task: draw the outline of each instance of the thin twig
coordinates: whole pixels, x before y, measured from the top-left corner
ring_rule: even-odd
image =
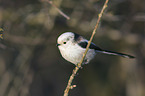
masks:
[[[84,59],[86,55],[88,50],[89,50],[89,47],[95,34],[97,29],[99,25],[99,23],[103,14],[103,13],[107,6],[109,0],[106,0],[102,9],[99,15],[98,14],[98,19],[94,29],[91,36],[90,41],[89,39],[88,44],[86,48],[86,51],[85,51],[81,60],[77,67],[74,68],[76,69],[74,69],[72,74],[69,79],[68,84],[64,92],[64,96],[68,96],[69,90],[72,89],[72,85],[71,85],[74,78],[77,73],[82,65]]]
[[[68,16],[63,12],[55,5],[54,5],[52,1],[46,0],[42,0],[40,1],[45,1],[52,5],[55,9],[56,8],[57,11],[68,20],[71,18]]]

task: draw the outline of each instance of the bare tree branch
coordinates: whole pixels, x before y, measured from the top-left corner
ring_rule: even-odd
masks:
[[[45,1],[52,5],[55,9],[56,8],[57,11],[68,20],[71,18],[68,16],[63,12],[55,5],[54,5],[52,1],[46,0],[42,0],[40,1]]]
[[[89,47],[95,34],[97,29],[99,25],[99,23],[104,12],[104,11],[106,8],[109,0],[106,0],[102,9],[99,15],[98,14],[98,19],[94,29],[91,36],[90,41],[89,39],[88,43],[85,53],[84,53],[82,58],[80,62],[76,68],[75,66],[75,68],[72,73],[72,74],[69,79],[68,84],[64,92],[64,96],[68,96],[69,90],[74,88],[75,86],[76,88],[76,85],[72,85],[72,82],[75,76],[81,67],[84,59],[86,55],[88,50],[89,50]]]

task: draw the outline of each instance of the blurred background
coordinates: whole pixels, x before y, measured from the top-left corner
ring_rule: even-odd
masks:
[[[61,34],[66,31],[71,31],[80,34],[89,39],[96,23],[98,14],[100,12],[105,0],[53,0],[53,5],[46,1],[36,0],[0,0],[0,27],[4,29],[3,37],[0,41],[0,96],[62,96],[68,80],[72,72],[74,65],[66,61],[62,58],[56,45],[57,37]],[[84,65],[77,75],[73,82],[77,87],[70,91],[69,96],[145,96],[145,5],[144,7],[145,1],[143,0],[110,0],[107,9],[104,14],[100,23],[99,28],[93,40],[94,43],[103,49],[105,49],[134,55],[137,58],[133,59],[124,58],[117,56],[113,56],[102,54],[98,54],[88,65]],[[54,6],[58,7],[63,12],[71,18],[68,20],[62,15],[58,11]]]

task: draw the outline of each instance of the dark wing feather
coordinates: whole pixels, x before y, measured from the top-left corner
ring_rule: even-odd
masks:
[[[79,34],[75,33],[74,34],[74,40],[77,41],[78,41],[81,36]]]
[[[89,48],[91,49],[100,50],[100,51],[102,50],[93,43],[91,43]],[[86,48],[88,43],[87,41],[83,41],[83,42],[78,43],[82,48]]]
[[[127,54],[116,52],[105,50],[103,50],[98,47],[93,43],[92,42],[89,48],[91,49],[95,49],[97,51],[95,52],[101,53],[113,55],[116,55],[121,56],[127,58],[135,58],[135,57]],[[82,48],[86,48],[88,43],[89,42],[86,41],[78,43]]]
[[[86,48],[88,43],[87,41],[82,41],[82,42],[80,41],[84,39],[84,38],[78,34],[74,33],[74,41],[78,43],[82,48]],[[101,49],[95,45],[95,44],[91,42],[91,44],[89,48],[91,49],[100,50],[101,52]]]

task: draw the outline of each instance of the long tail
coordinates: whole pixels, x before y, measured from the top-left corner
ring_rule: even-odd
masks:
[[[116,55],[121,56],[127,58],[134,58],[136,57],[126,54],[120,53],[111,51],[105,50],[96,50],[96,52],[107,54],[112,55]]]

